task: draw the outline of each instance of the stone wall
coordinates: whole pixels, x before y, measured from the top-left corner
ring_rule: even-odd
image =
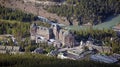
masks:
[[[75,36],[73,35],[74,34],[69,31],[64,30],[60,30],[59,36],[60,38],[58,39],[62,42],[62,46],[65,47],[74,47],[75,43]]]
[[[53,30],[50,28],[43,27],[39,26],[37,26],[37,33],[36,31],[37,35],[40,35],[48,39],[54,38],[53,37]]]
[[[59,26],[55,24],[53,25],[52,26],[54,37],[54,38],[58,40],[59,38],[60,30],[61,30],[60,26]]]

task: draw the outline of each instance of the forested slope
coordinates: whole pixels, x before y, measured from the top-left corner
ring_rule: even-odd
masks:
[[[25,22],[31,22],[37,19],[37,17],[32,14],[28,13],[28,14],[23,12],[20,10],[18,10],[10,8],[5,8],[5,7],[0,5],[0,19],[11,20],[15,20]]]
[[[46,7],[48,8],[44,8],[50,12],[58,14],[59,16],[63,16],[67,17],[68,20],[72,22],[74,20],[72,19],[77,19],[79,23],[79,24],[83,24],[87,23],[96,24],[94,25],[101,23],[107,19],[105,18],[108,18],[110,16],[114,16],[120,14],[120,0],[67,0],[67,4],[59,6],[60,5],[56,6],[57,5],[53,6],[48,7],[50,8]]]

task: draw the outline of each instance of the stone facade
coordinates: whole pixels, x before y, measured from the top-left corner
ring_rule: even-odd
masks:
[[[31,40],[35,40],[36,37],[35,37],[37,34],[36,35],[37,29],[36,25],[37,26],[36,24],[32,24],[30,27]]]
[[[37,35],[40,35],[48,39],[54,38],[53,37],[53,30],[50,28],[43,27],[39,26],[37,26],[37,33],[36,31]]]
[[[59,26],[55,24],[54,24],[51,26],[53,30],[54,36],[55,39],[59,39],[60,38],[59,34],[61,29],[60,26]]]
[[[71,47],[75,46],[75,39],[74,34],[69,31],[61,30],[59,34],[59,38],[60,37],[59,39],[62,43],[64,48],[65,47]]]
[[[30,30],[31,36],[31,40],[35,40],[35,39],[39,37],[37,36],[42,36],[46,38],[46,39],[50,39],[53,38],[53,29],[45,27],[39,26],[38,27],[35,23],[31,25]]]
[[[40,36],[45,37],[47,40],[51,39],[55,39],[57,41],[61,42],[63,47],[73,47],[75,44],[75,37],[73,33],[67,30],[61,29],[61,27],[60,26],[56,24],[52,24],[50,28],[45,27],[37,26],[37,24],[33,23],[35,24],[32,24],[30,28],[32,28],[30,30],[31,36],[31,40],[36,40],[37,41],[39,37]],[[61,45],[59,44],[58,44],[59,46]],[[56,45],[57,47],[57,44]]]

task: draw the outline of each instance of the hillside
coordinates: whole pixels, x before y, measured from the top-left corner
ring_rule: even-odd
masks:
[[[30,24],[29,23],[25,23],[18,21],[4,20],[0,19],[0,35],[5,34],[11,34],[18,38],[21,37],[19,38],[24,37],[25,37],[29,35],[29,30]]]
[[[116,16],[111,18],[107,18],[109,19],[103,23],[100,24],[95,26],[95,28],[100,29],[111,29],[116,25],[120,24],[120,15],[118,15]]]
[[[44,10],[42,6],[40,7],[41,6],[37,7],[35,6],[38,6],[34,3],[29,2],[25,2],[22,0],[0,0],[0,4],[6,7],[16,9],[22,10],[22,11],[27,13],[31,13],[35,15],[39,15],[45,17],[54,21],[56,21],[56,20],[60,23],[62,23],[68,25],[69,25],[69,23],[66,19],[66,18],[58,16],[58,15],[51,13],[50,13],[45,10]]]
[[[73,0],[75,1],[71,0],[13,0],[15,1],[11,0],[1,0],[0,3],[2,5],[6,7],[12,8],[15,9],[19,9],[23,11],[24,12],[31,13],[35,15],[39,15],[47,18],[53,21],[58,21],[56,22],[62,23],[66,25],[81,25],[89,23],[93,25],[101,24],[101,23],[105,22],[106,19],[111,16],[115,16],[119,14],[120,14],[120,0],[88,0],[90,1],[84,0]],[[62,3],[63,2],[65,3]]]
[[[110,18],[109,17],[109,21],[108,19],[107,21],[97,25],[91,26],[93,27],[89,26],[70,26],[66,27],[67,29],[76,30],[83,30],[92,28],[95,29],[100,30],[107,29],[111,29],[116,25],[120,23],[120,15],[118,15],[118,16]]]
[[[57,14],[58,16],[62,16],[67,17],[67,18],[71,23],[71,25],[75,23],[74,20],[77,20],[78,24],[79,25],[88,24],[86,23],[91,23],[92,25],[96,25],[104,22],[107,18],[111,16],[115,16],[119,14],[120,14],[120,0],[67,0],[66,3],[66,4],[61,5],[57,5],[49,6],[46,8],[45,9],[50,12],[53,13]]]

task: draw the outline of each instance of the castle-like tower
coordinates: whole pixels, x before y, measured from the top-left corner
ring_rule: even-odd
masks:
[[[59,33],[61,28],[59,28],[61,27],[56,24],[53,24],[52,26],[54,37],[54,38],[58,40],[59,38]]]
[[[44,27],[40,26],[37,26],[34,22],[30,27],[31,40],[36,40],[36,42],[39,38],[40,40],[40,37],[43,37],[48,40],[51,39],[55,39],[57,41],[61,42],[63,47],[74,47],[75,45],[75,37],[73,33],[68,30],[62,29],[61,29],[59,25],[55,24],[52,25],[51,28]]]

